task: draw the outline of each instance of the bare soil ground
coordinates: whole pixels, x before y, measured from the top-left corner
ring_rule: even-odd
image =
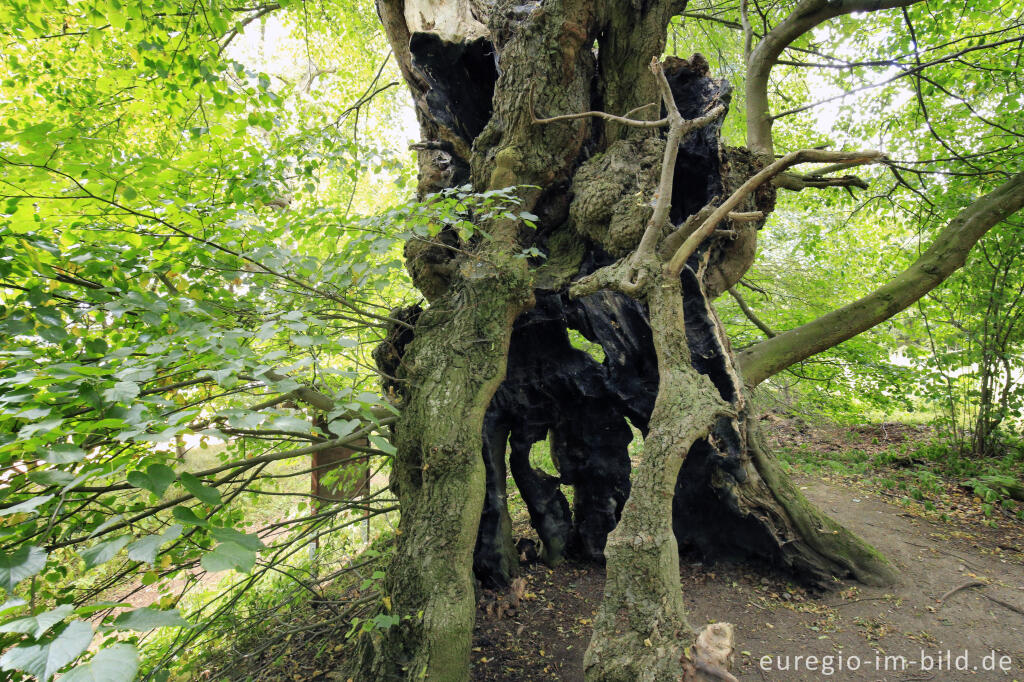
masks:
[[[893,494],[852,475],[796,476],[807,497],[896,562],[902,574],[901,583],[889,588],[872,588],[850,583],[838,584],[835,591],[812,594],[767,568],[742,565],[686,563],[681,567],[682,586],[693,626],[723,620],[737,625],[737,655],[733,672],[739,680],[1024,680],[1024,525],[1005,515],[993,529],[970,494],[951,484],[937,511],[891,504]],[[524,569],[523,582],[510,594],[485,594],[478,613],[473,656],[473,680],[582,680],[582,660],[603,588],[602,568],[570,564],[552,570],[537,564]],[[918,428],[892,425],[814,432],[787,423],[772,425],[777,444],[785,447],[788,441],[806,443],[825,451],[829,448],[883,448],[902,439],[922,437]]]

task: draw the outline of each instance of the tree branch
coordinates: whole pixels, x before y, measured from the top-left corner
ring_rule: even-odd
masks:
[[[680,143],[686,135],[693,131],[704,127],[725,114],[725,106],[718,105],[705,115],[691,120],[683,119],[679,112],[661,63],[656,57],[651,63],[650,69],[654,74],[671,123],[666,145],[656,197],[655,207],[635,254],[635,263],[652,255],[662,230],[668,220],[676,160]]]
[[[666,275],[679,275],[686,262],[698,247],[739,204],[762,184],[774,178],[788,168],[794,165],[811,162],[835,162],[855,164],[871,163],[879,161],[885,158],[882,153],[874,150],[853,152],[842,152],[812,149],[806,149],[789,153],[766,167],[746,181],[724,202],[716,208],[702,224],[686,238],[665,266]]]
[[[559,115],[545,118],[537,118],[534,107],[534,94],[533,87],[531,84],[530,99],[530,112],[532,124],[546,124],[554,122],[572,120],[589,117],[595,117],[620,123],[631,127],[652,128],[664,127],[670,124],[670,118],[667,117],[652,121],[638,120],[620,116],[615,115],[600,111],[590,111],[572,114]],[[645,105],[629,112],[631,114],[646,108],[652,105]]]
[[[747,147],[755,153],[770,155],[774,153],[774,148],[771,131],[773,120],[770,114],[768,95],[769,76],[783,50],[801,36],[829,19],[854,12],[869,12],[912,5],[921,0],[801,0],[792,13],[780,23],[769,31],[750,54],[747,64],[747,77],[745,87],[747,123]]]
[[[744,315],[768,337],[773,338],[777,336],[776,332],[760,319],[749,306],[743,297],[736,291],[734,287],[730,287],[727,291],[736,301]]]
[[[798,192],[808,188],[846,187],[846,188],[855,187],[861,189],[867,189],[869,185],[865,180],[857,176],[849,175],[837,177],[822,177],[811,174],[807,175],[802,175],[790,173],[782,173],[773,180],[773,184],[780,188]]]
[[[748,4],[747,0],[740,0],[740,5],[741,25],[744,37],[744,65],[749,64],[751,54],[753,37],[751,23],[750,25],[748,10]]]
[[[570,286],[570,295],[574,297],[584,296],[607,288],[615,290],[630,296],[636,296],[645,284],[645,267],[655,259],[657,244],[668,221],[676,160],[681,140],[692,131],[705,127],[724,114],[726,110],[723,105],[718,105],[705,115],[694,119],[684,119],[678,110],[661,62],[654,56],[649,66],[656,79],[663,102],[666,108],[669,127],[654,209],[636,250],[630,255],[613,264],[602,268]],[[687,226],[695,219],[691,216]]]
[[[813,321],[764,341],[740,353],[739,360],[745,381],[751,387],[794,364],[834,346],[863,332],[900,312],[940,284],[953,272],[963,266],[970,250],[989,229],[1024,207],[1024,173],[1018,173],[1008,181],[964,208],[938,235],[930,247],[906,270],[870,294],[848,305],[833,311]]]

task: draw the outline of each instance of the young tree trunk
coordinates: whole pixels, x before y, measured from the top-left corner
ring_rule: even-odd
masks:
[[[609,535],[605,552],[607,567],[604,595],[584,661],[587,679],[630,682],[682,679],[689,660],[686,650],[694,639],[686,618],[679,578],[679,553],[672,526],[672,501],[681,464],[695,441],[708,435],[717,418],[732,412],[731,406],[722,399],[710,379],[693,369],[686,335],[679,277],[660,277],[651,287],[647,299],[660,376],[659,387],[643,449],[642,459],[633,475],[632,490],[617,528]]]

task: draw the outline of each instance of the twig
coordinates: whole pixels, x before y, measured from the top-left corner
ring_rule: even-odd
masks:
[[[559,121],[564,121],[590,117],[596,117],[620,123],[629,126],[645,128],[655,128],[668,126],[671,118],[667,117],[653,121],[643,121],[615,115],[600,111],[589,111],[580,113],[560,115],[544,118],[537,118],[533,105],[534,99],[534,88],[531,84],[530,97],[530,111],[532,124],[546,124]],[[650,104],[633,110],[628,113],[634,113],[650,106]]]
[[[776,332],[773,330],[754,313],[742,296],[736,291],[734,287],[727,288],[727,291],[736,301],[744,315],[767,336],[770,338],[776,336]]]

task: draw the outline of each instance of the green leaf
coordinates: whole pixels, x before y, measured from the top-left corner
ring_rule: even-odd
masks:
[[[116,629],[123,630],[146,631],[162,627],[190,627],[189,623],[183,619],[177,609],[161,610],[150,607],[125,612],[118,615],[113,622],[112,626]]]
[[[208,521],[197,516],[190,508],[179,505],[173,508],[172,513],[175,518],[185,524],[209,528],[210,526]]]
[[[244,573],[249,573],[254,566],[256,557],[255,552],[234,542],[222,542],[212,551],[204,555],[201,560],[202,567],[211,573],[227,570],[237,570]]]
[[[52,469],[54,470],[35,471],[28,474],[29,479],[41,485],[46,486],[56,485],[57,486],[63,486],[74,480],[74,475],[58,469]]]
[[[103,397],[110,402],[129,402],[139,395],[140,390],[138,384],[128,381],[119,381],[114,384],[114,386],[103,391]]]
[[[74,606],[67,604],[63,604],[54,609],[43,612],[35,616],[30,616],[3,623],[0,627],[0,632],[9,632],[27,634],[38,639],[54,626],[62,621],[74,612]]]
[[[281,416],[274,419],[270,425],[270,429],[300,433],[311,433],[312,429],[312,425],[308,421],[289,416]]]
[[[131,608],[133,605],[127,602],[103,601],[75,608],[75,614],[81,617],[86,617],[96,612],[118,608]]]
[[[86,565],[86,570],[107,562],[114,558],[115,555],[131,541],[131,536],[123,535],[116,538],[101,542],[81,552],[81,556]]]
[[[164,533],[157,535],[151,535],[144,537],[129,545],[127,549],[129,558],[133,560],[153,564],[155,563],[157,554],[159,549],[164,543],[169,542],[179,537],[182,531],[182,526],[176,524],[169,527]]]
[[[136,679],[139,665],[139,655],[135,645],[120,643],[101,650],[87,663],[75,667],[60,678],[61,682],[131,682]]]
[[[10,593],[18,583],[39,573],[46,566],[47,553],[40,547],[25,545],[8,555],[0,555],[0,586]]]
[[[369,438],[370,442],[378,449],[388,454],[393,455],[397,454],[397,448],[385,438],[375,435],[371,435]]]
[[[52,447],[42,455],[42,459],[50,463],[59,464],[75,463],[85,458],[87,453],[83,450],[71,444],[60,444]]]
[[[184,472],[179,476],[179,481],[186,490],[202,502],[209,505],[215,505],[220,503],[221,499],[220,493],[214,488],[203,485],[199,478],[190,473]]]
[[[32,498],[2,510],[0,510],[0,516],[6,516],[21,513],[33,512],[39,506],[54,498],[54,495],[45,495]]]
[[[157,497],[161,497],[169,486],[174,482],[177,476],[173,468],[163,464],[158,463],[150,465],[146,470],[146,474],[154,486],[150,489]]]
[[[212,528],[210,532],[213,537],[222,542],[233,542],[253,551],[258,551],[267,547],[256,534],[249,534],[243,533],[233,528]]]
[[[9,611],[17,609],[27,604],[27,602],[23,599],[17,598],[13,598],[6,601],[4,604],[0,605],[0,616],[6,613]]]
[[[149,490],[153,493],[155,487],[153,483],[144,471],[135,470],[128,473],[126,477],[127,482],[131,485],[141,489]]]
[[[58,635],[50,641],[30,646],[18,646],[7,651],[0,659],[0,667],[4,670],[18,670],[35,676],[43,682],[48,682],[51,677],[62,668],[76,659],[89,645],[93,638],[93,627],[84,621],[73,621]]]

